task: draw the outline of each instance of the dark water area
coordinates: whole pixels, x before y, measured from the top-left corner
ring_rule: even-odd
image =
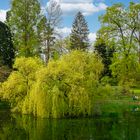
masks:
[[[112,115],[104,117],[102,116],[89,119],[85,118],[86,119],[46,119],[36,118],[26,115],[22,115],[24,116],[12,114],[8,111],[4,110],[0,110],[0,140],[140,140],[140,113],[138,112],[124,112],[121,114]]]

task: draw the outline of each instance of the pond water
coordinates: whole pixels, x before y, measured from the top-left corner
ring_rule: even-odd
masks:
[[[34,118],[30,116],[24,115],[26,116],[16,115],[11,114],[7,111],[2,111],[1,109],[0,114],[0,140],[140,140],[140,113],[136,112],[124,112],[121,114],[117,114],[104,117],[96,117],[93,119],[48,119]]]

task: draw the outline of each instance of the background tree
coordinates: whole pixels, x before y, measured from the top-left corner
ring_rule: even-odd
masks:
[[[10,27],[12,32],[14,35],[14,46],[15,44],[17,51],[18,49],[18,55],[31,56],[37,52],[38,41],[37,34],[37,25],[39,21],[40,17],[40,4],[38,0],[12,0],[11,5],[11,10],[8,12],[7,17],[7,22]]]
[[[70,36],[68,36],[62,39],[57,40],[55,44],[55,50],[56,48],[60,56],[63,54],[65,54],[69,52],[70,52]]]
[[[13,46],[12,34],[11,33],[9,27],[5,24],[1,22],[0,23],[0,66],[2,65],[6,65],[10,67],[12,67],[13,60],[15,56],[15,50]]]
[[[138,59],[139,57],[139,64],[140,62],[140,4],[138,3],[136,3],[130,2],[128,13],[128,22],[126,22],[126,23],[129,28],[129,30],[132,30],[133,32],[132,36],[134,41],[135,41],[135,43],[137,47],[136,50],[137,48]]]
[[[61,24],[62,18],[62,12],[60,6],[56,1],[52,0],[50,0],[48,3],[46,10],[46,12],[44,16],[42,17],[41,21],[38,26],[39,30],[40,37],[42,44],[42,52],[45,54],[46,60],[47,63],[48,61],[52,55],[55,50],[54,45],[56,41],[59,36],[59,33],[57,32],[57,28],[59,28]]]
[[[119,84],[120,83],[123,85],[130,83],[135,79],[134,76],[136,72],[137,68],[138,59],[137,52],[137,44],[134,37],[135,36],[135,32],[137,28],[137,24],[133,21],[137,20],[136,16],[137,14],[133,12],[132,11],[130,7],[131,5],[131,3],[129,7],[125,7],[121,4],[116,4],[112,6],[107,8],[106,13],[102,16],[100,18],[101,24],[102,22],[102,27],[99,31],[100,34],[102,34],[102,37],[105,38],[108,43],[111,42],[111,43],[114,42],[115,46],[115,51],[113,59],[113,63],[111,67],[112,71],[112,74],[119,80]],[[132,16],[131,14],[133,13],[134,15]]]
[[[71,48],[71,49],[86,50],[88,48],[89,44],[89,38],[88,40],[89,31],[87,23],[84,17],[81,12],[78,12],[73,23],[72,29],[70,37],[71,45],[70,44]]]
[[[41,54],[43,54],[46,46],[47,46],[47,36],[46,38],[47,34],[47,20],[46,16],[42,16],[40,21],[37,26],[38,40],[39,38],[40,45],[39,49]],[[45,62],[45,57],[44,60]]]

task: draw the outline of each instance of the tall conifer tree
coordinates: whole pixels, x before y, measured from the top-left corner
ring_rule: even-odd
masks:
[[[86,50],[88,48],[89,44],[89,38],[88,40],[89,31],[87,23],[84,17],[81,12],[78,12],[73,23],[72,29],[70,37],[71,46],[70,44],[71,49]]]

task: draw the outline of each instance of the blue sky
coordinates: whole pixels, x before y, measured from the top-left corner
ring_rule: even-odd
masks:
[[[69,34],[71,29],[71,26],[73,22],[75,15],[78,11],[80,11],[84,14],[89,26],[90,33],[89,37],[91,41],[94,41],[96,36],[96,33],[100,27],[100,22],[99,24],[98,17],[103,14],[104,14],[106,7],[113,5],[115,3],[121,2],[122,3],[125,5],[128,5],[130,1],[136,2],[140,2],[140,0],[55,0],[60,3],[63,14],[62,30],[61,28],[60,31],[65,35]],[[0,0],[0,20],[4,22],[6,10],[10,9],[10,1],[12,0]],[[48,1],[49,0],[40,0],[43,7],[45,7]]]

